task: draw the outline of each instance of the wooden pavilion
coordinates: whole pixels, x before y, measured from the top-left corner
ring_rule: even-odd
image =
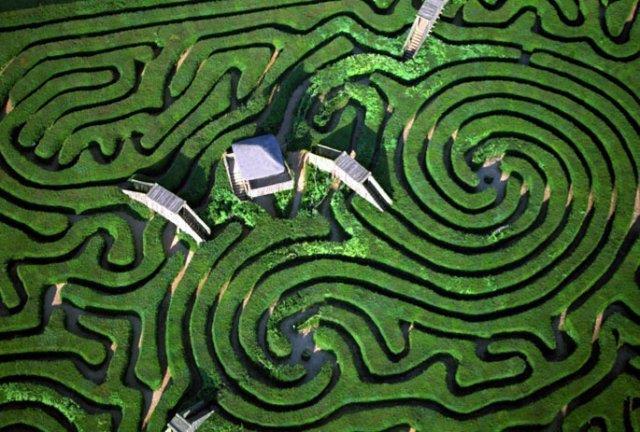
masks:
[[[280,145],[275,135],[265,135],[242,140],[232,145],[232,152],[224,154],[223,159],[229,180],[236,195],[243,199],[269,195],[281,191],[293,189],[293,180],[288,167],[284,161]]]

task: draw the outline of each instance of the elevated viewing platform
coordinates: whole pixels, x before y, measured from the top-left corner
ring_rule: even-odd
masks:
[[[307,153],[307,162],[321,170],[330,173],[334,176],[339,179],[355,192],[377,208],[378,210],[383,211],[387,207],[392,205],[392,200],[375,179],[370,171],[369,171],[348,154],[328,147],[319,145],[314,152]]]
[[[419,9],[417,16],[410,31],[404,46],[404,57],[407,59],[413,58],[421,48],[432,30],[435,23],[441,14],[444,7],[449,0],[426,0]]]
[[[205,406],[204,402],[200,401],[191,408],[181,413],[176,413],[167,425],[165,432],[196,432],[199,427],[216,411]]]
[[[128,190],[124,189],[121,191],[134,200],[141,203],[160,215],[175,225],[180,230],[192,237],[198,243],[203,242],[206,237],[211,234],[211,230],[205,223],[189,206],[184,199],[179,197],[163,187],[156,183],[149,183],[132,179],[130,181],[134,190]]]

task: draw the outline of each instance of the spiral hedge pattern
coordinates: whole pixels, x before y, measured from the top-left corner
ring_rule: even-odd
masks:
[[[0,307],[0,430],[103,431],[162,430],[170,418],[202,399],[215,411],[201,430],[302,431],[640,430],[640,31],[637,1],[501,0],[451,0],[428,43],[414,60],[403,61],[401,49],[419,2],[404,0],[196,0],[112,0],[64,3],[0,12]],[[343,188],[329,193],[322,211],[303,210],[291,219],[283,208],[275,219],[254,207],[252,224],[235,213],[214,221],[213,239],[196,248],[165,221],[128,200],[119,190],[131,176],[145,176],[184,197],[205,218],[217,193],[228,186],[220,156],[237,139],[265,132],[277,133],[293,151],[320,143],[353,151],[395,200],[384,214]]]

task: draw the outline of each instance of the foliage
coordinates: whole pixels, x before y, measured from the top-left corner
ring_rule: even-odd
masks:
[[[330,187],[332,183],[332,178],[330,174],[318,169],[314,165],[307,164],[306,168],[306,173],[305,190],[301,200],[300,209],[309,212],[315,212],[322,201],[330,192]]]
[[[583,430],[595,425],[604,430],[638,430],[638,309],[640,127],[638,26],[633,1],[451,0],[417,57],[404,60],[402,48],[419,2],[382,0],[177,2],[155,0],[49,3],[35,9],[0,11],[0,241],[0,417],[0,430],[162,431],[173,414],[201,398],[217,408],[203,430],[377,431],[382,430]],[[351,152],[394,199],[384,213],[348,189],[330,190],[331,177],[310,167],[298,217],[289,219],[293,191],[275,195],[276,218],[249,201],[240,201],[231,190],[221,157],[235,141],[264,132],[283,134],[287,152],[321,144]],[[214,228],[209,242],[173,245],[170,224],[130,201],[119,189],[132,174],[157,181],[184,198]],[[152,395],[162,395],[151,412]]]
[[[249,227],[255,227],[260,217],[267,213],[262,208],[253,202],[240,200],[230,189],[224,188],[217,188],[213,190],[210,203],[207,210],[208,220],[212,221],[214,225],[222,224],[232,219],[237,219]]]
[[[292,189],[287,191],[281,191],[274,194],[274,205],[280,217],[288,217],[291,205],[291,201],[294,193]]]

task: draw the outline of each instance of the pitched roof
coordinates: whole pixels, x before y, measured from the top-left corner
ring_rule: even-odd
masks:
[[[155,183],[154,185],[147,194],[150,199],[156,202],[166,208],[173,213],[177,213],[184,205],[185,201],[163,187]]]
[[[282,153],[279,143],[275,136],[271,135],[265,135],[256,137],[245,139],[232,145],[232,150],[235,156],[235,160],[241,175],[244,180],[253,180],[273,176],[282,173],[285,169]]]
[[[335,165],[346,173],[357,182],[363,182],[369,176],[369,171],[367,170],[354,159],[345,152],[342,152],[335,160]]]

